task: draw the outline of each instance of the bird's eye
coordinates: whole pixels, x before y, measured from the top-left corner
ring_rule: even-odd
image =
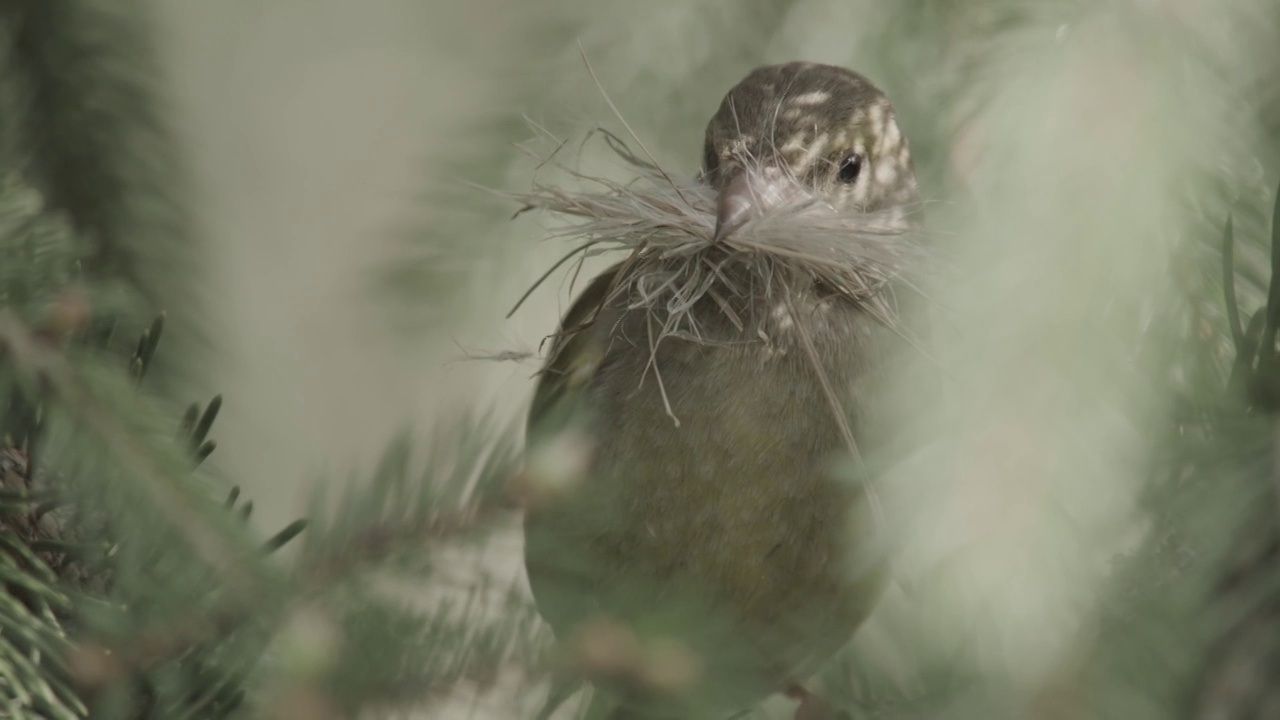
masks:
[[[854,183],[859,176],[863,163],[863,157],[857,153],[850,153],[841,160],[837,172],[837,177],[840,182],[848,184]]]

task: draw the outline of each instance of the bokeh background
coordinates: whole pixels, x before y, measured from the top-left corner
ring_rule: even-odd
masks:
[[[445,364],[456,348],[445,335],[395,333],[371,291],[371,276],[398,251],[396,238],[430,219],[419,200],[430,184],[444,180],[449,155],[462,143],[472,147],[471,127],[507,109],[499,95],[504,75],[523,68],[519,58],[506,56],[509,43],[524,44],[516,4],[387,2],[155,2],[167,80],[197,189],[195,199],[207,246],[216,340],[206,368],[210,386],[225,394],[226,432],[221,439],[227,472],[252,486],[266,524],[299,512],[307,481],[327,468],[342,474],[372,460],[404,422],[428,422],[490,383],[494,373]],[[502,316],[457,305],[447,310],[455,334],[477,323],[496,328]],[[495,136],[500,148],[480,148],[484,162],[503,153],[516,138]],[[458,244],[484,244],[487,238],[459,236]]]
[[[856,643],[850,663],[909,698],[953,666],[986,682],[947,701],[955,713],[1079,717],[1081,677],[1101,669],[1105,582],[1118,557],[1142,547],[1158,524],[1143,497],[1173,439],[1179,408],[1220,391],[1232,356],[1216,250],[1225,216],[1235,213],[1242,302],[1250,312],[1263,302],[1268,222],[1280,148],[1280,11],[1264,0],[1134,0],[1122,3],[817,0],[667,2],[332,0],[151,0],[174,123],[191,176],[213,342],[194,361],[199,387],[225,394],[216,467],[253,494],[264,530],[302,513],[314,479],[359,474],[406,424],[425,434],[473,409],[517,416],[530,393],[536,362],[497,362],[467,356],[537,349],[569,297],[562,276],[554,276],[509,320],[506,311],[563,247],[540,244],[540,219],[509,220],[513,208],[466,184],[526,189],[535,164],[512,145],[533,136],[525,116],[569,139],[596,125],[619,128],[579,55],[585,52],[611,99],[662,164],[684,174],[697,170],[703,124],[729,86],[758,64],[804,58],[856,67],[887,90],[912,144],[943,268],[928,291],[941,319],[936,360],[904,370],[904,388],[935,388],[926,376],[946,375],[946,390],[920,398],[913,457],[885,478],[886,495],[900,520],[903,579]],[[1121,717],[1160,717],[1169,700],[1142,700],[1155,681],[1113,699]],[[477,564],[518,577],[511,528]]]

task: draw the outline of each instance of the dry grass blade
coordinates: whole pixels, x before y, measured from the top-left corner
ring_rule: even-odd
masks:
[[[872,213],[840,212],[811,195],[770,210],[712,246],[716,213],[714,191],[696,178],[682,177],[636,155],[618,137],[603,131],[592,135],[603,137],[609,150],[637,175],[634,180],[624,183],[582,172],[555,157],[566,144],[561,141],[542,165],[556,168],[589,189],[583,191],[537,181],[531,191],[497,193],[520,204],[522,212],[544,210],[562,222],[549,228],[548,239],[575,240],[576,248],[564,256],[521,297],[521,302],[557,268],[576,257],[616,251],[633,255],[612,292],[629,294],[628,303],[634,306],[665,306],[664,337],[673,333],[697,336],[696,329],[688,326],[687,310],[715,287],[725,308],[723,293],[742,294],[747,288],[736,288],[720,269],[729,260],[751,266],[770,288],[774,275],[810,278],[846,299],[870,305],[878,318],[891,323],[894,317],[882,291],[892,281],[928,268],[922,237],[907,219],[919,207],[897,208]],[[908,281],[902,286],[911,291],[915,286]]]

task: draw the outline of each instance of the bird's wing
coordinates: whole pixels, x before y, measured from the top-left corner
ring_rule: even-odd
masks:
[[[533,447],[563,432],[572,424],[585,423],[587,388],[604,358],[608,334],[594,324],[611,291],[620,266],[615,266],[594,279],[576,300],[565,315],[537,384],[527,424],[527,446]],[[582,518],[574,518],[575,509],[552,504],[545,507],[533,506],[526,509],[524,520],[526,568],[531,589],[540,612],[559,636],[593,613],[594,603],[582,569],[574,560]]]
[[[593,322],[607,300],[620,266],[615,266],[595,278],[572,305],[562,320],[560,329],[555,338],[546,364],[540,373],[528,419],[527,430],[531,438],[543,437],[563,429],[571,413],[579,404],[581,391],[592,378],[603,359],[606,341],[603,333],[593,331]]]

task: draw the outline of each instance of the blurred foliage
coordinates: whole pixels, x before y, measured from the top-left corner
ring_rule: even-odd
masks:
[[[86,276],[126,284],[151,313],[165,311],[176,321],[168,343],[170,353],[152,373],[154,380],[167,384],[178,365],[169,361],[207,347],[200,304],[205,301],[198,268],[202,255],[188,206],[186,174],[170,129],[148,8],[142,0],[6,0],[0,4],[0,103],[5,119],[0,125],[0,164],[6,173],[21,172],[26,182],[43,195],[45,204],[69,222],[87,249],[80,259]],[[187,363],[187,374],[199,372],[193,363]]]
[[[376,583],[438,576],[435,558],[471,535],[482,535],[505,505],[502,490],[515,456],[506,445],[492,443],[486,422],[463,423],[438,435],[430,464],[414,472],[407,433],[392,445],[370,482],[353,482],[335,514],[318,495],[311,529],[298,520],[265,541],[253,540],[245,523],[253,509],[237,487],[222,491],[193,471],[216,446],[209,437],[222,399],[191,406],[181,418],[152,395],[146,382],[166,326],[163,316],[146,326],[130,353],[120,353],[108,336],[127,328],[139,302],[124,284],[98,284],[78,272],[88,251],[68,224],[46,209],[39,194],[12,178],[0,194],[0,254],[9,259],[0,278],[0,407],[4,408],[4,522],[0,524],[0,570],[7,600],[0,607],[0,700],[10,717],[225,717],[245,710],[246,698],[289,717],[314,717],[318,707],[339,716],[360,707],[412,705],[456,692],[459,682],[487,686],[502,663],[531,669],[542,642],[536,616],[517,588],[475,588],[466,603],[412,610],[394,589],[379,590]],[[266,558],[305,530],[307,541],[287,570]]]
[[[406,442],[396,443],[373,484],[346,497],[355,520],[317,505],[318,528],[292,570],[267,561],[266,556],[303,533],[305,521],[293,522],[265,541],[254,539],[246,526],[253,503],[193,472],[217,446],[210,436],[222,399],[191,405],[183,416],[156,395],[153,373],[163,358],[161,339],[176,322],[172,315],[150,319],[152,304],[123,238],[138,227],[113,225],[123,245],[102,242],[97,223],[127,219],[134,208],[167,202],[164,191],[124,179],[149,170],[130,158],[112,155],[124,141],[102,117],[67,126],[52,117],[35,128],[50,133],[47,147],[27,136],[5,136],[11,148],[0,195],[0,398],[5,508],[0,537],[5,602],[0,604],[0,703],[7,717],[221,717],[244,711],[247,697],[259,708],[313,700],[338,708],[416,702],[451,691],[456,681],[487,682],[485,669],[531,645],[511,638],[536,631],[531,610],[507,589],[491,600],[499,607],[479,626],[472,608],[408,611],[399,596],[358,582],[372,575],[415,577],[435,570],[421,564],[422,543],[438,538],[441,545],[491,513],[512,453],[493,446],[487,429],[442,438],[435,448],[453,474],[408,474]],[[80,122],[83,108],[110,107],[93,93],[110,90],[103,68],[98,41],[76,37],[76,17],[95,3],[26,6],[25,22],[50,21],[43,13],[66,13],[45,30],[64,43],[88,42],[83,54],[56,55],[57,46],[26,49],[68,64],[25,80]],[[315,629],[331,625],[335,646],[316,645]],[[125,85],[146,80],[127,65],[115,68]],[[71,151],[72,176],[60,175],[57,153]],[[93,195],[82,182],[105,182],[111,189]],[[398,653],[383,646],[387,637],[404,641]],[[183,254],[176,234],[162,244]],[[78,77],[91,88],[58,85]],[[110,26],[91,28],[118,42]]]
[[[530,23],[492,72],[493,111],[463,129],[429,165],[421,222],[405,235],[407,256],[377,279],[418,329],[472,321],[507,276],[538,272],[528,247],[508,243],[508,211],[461,184],[522,185],[532,168],[508,143],[524,140],[525,115],[552,128],[612,123],[579,58],[579,43],[612,99],[662,163],[693,170],[703,126],[725,90],[754,65],[801,57],[857,67],[889,91],[910,138],[945,266],[935,297],[948,382],[917,429],[920,452],[887,474],[902,518],[902,576],[878,614],[820,681],[841,706],[867,717],[1279,717],[1280,619],[1275,588],[1280,559],[1277,453],[1277,179],[1280,163],[1280,6],[1261,0],[1147,0],[1133,3],[816,0],[639,4],[561,0],[511,12]],[[154,90],[157,72],[140,4],[61,0],[0,2],[0,254],[0,409],[4,409],[0,458],[0,706],[8,717],[345,717],[492,696],[499,717],[529,712],[555,663],[523,587],[452,570],[472,567],[513,518],[507,491],[518,461],[511,430],[488,416],[445,424],[419,454],[406,436],[393,440],[376,471],[315,497],[305,534],[297,522],[262,540],[245,526],[253,504],[202,476],[219,400],[180,413],[157,396],[162,331],[199,334],[197,248],[184,203],[182,175]],[[409,604],[406,591],[426,587],[428,598]]]

